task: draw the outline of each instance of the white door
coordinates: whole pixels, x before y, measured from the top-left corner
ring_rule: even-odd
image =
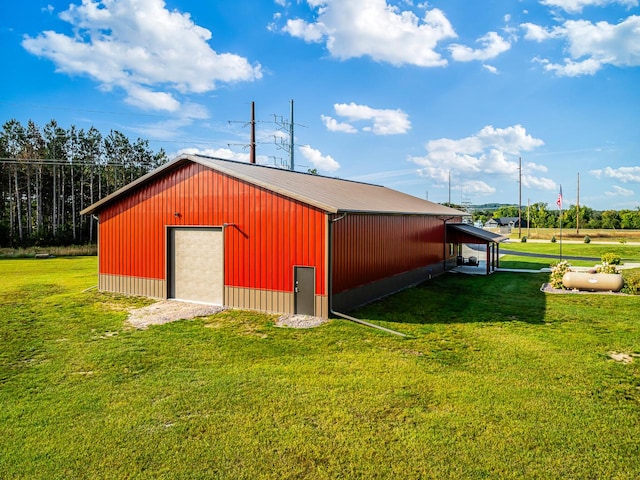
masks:
[[[221,228],[192,227],[170,228],[169,239],[170,252],[169,279],[169,298],[223,305],[224,280],[223,259],[223,234]]]

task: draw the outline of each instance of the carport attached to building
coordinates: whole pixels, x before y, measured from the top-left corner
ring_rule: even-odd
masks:
[[[499,243],[507,239],[504,236],[483,230],[474,226],[466,224],[459,224],[447,224],[447,241],[456,245],[458,254],[458,263],[462,256],[462,244],[486,245],[486,275],[499,268]]]

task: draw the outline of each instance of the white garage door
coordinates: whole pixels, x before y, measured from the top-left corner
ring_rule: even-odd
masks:
[[[221,228],[212,228],[187,227],[170,229],[170,287],[169,296],[176,299],[194,301],[222,305],[223,301],[224,278],[223,271],[223,234]]]

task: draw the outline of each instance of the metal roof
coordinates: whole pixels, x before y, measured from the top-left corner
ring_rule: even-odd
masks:
[[[450,228],[467,234],[477,238],[485,242],[491,243],[494,242],[498,243],[507,240],[507,237],[484,230],[476,227],[472,225],[464,224],[447,224],[447,228]]]
[[[382,186],[287,170],[279,168],[222,159],[198,155],[182,155],[111,194],[83,210],[81,214],[95,213],[108,204],[137,187],[153,181],[165,172],[179,167],[188,162],[194,162],[235,178],[316,207],[330,213],[347,212],[462,216],[464,212],[393,190]]]

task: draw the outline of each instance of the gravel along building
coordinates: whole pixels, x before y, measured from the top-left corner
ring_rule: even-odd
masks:
[[[332,311],[342,312],[413,285],[438,274],[456,263],[456,249],[447,240],[447,225],[461,221],[463,212],[380,186],[263,166],[196,155],[182,155],[83,210],[81,214],[97,216],[99,223],[99,286],[101,290],[161,298],[169,298],[277,313],[294,313],[328,317]]]

